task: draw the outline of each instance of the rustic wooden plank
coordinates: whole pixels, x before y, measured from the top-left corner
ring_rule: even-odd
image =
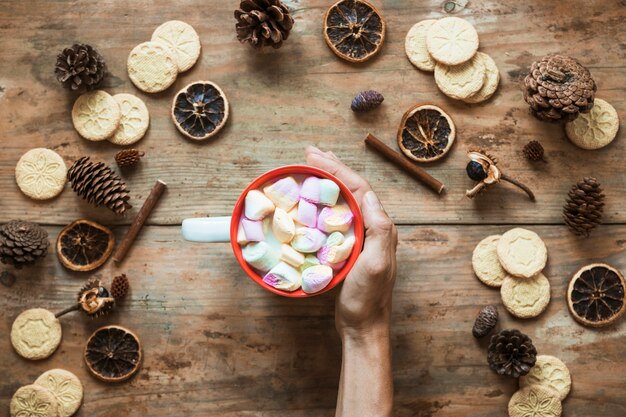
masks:
[[[131,92],[145,99],[153,119],[148,135],[137,145],[148,152],[141,168],[127,178],[137,207],[157,177],[169,182],[169,195],[151,217],[152,224],[177,224],[185,217],[209,214],[225,215],[249,180],[272,167],[303,162],[303,148],[312,142],[337,154],[371,181],[395,222],[405,224],[454,223],[559,223],[562,204],[569,186],[585,175],[597,175],[609,195],[605,221],[613,223],[626,223],[626,210],[621,197],[626,193],[626,146],[623,130],[614,144],[600,151],[582,151],[569,144],[560,126],[540,123],[528,115],[517,84],[518,75],[538,56],[559,50],[577,57],[590,68],[599,85],[598,96],[609,100],[623,117],[626,110],[624,72],[626,33],[620,28],[626,12],[620,2],[559,2],[525,3],[513,0],[476,1],[458,15],[473,21],[481,37],[481,49],[494,57],[503,76],[500,89],[488,104],[470,106],[450,100],[438,92],[432,76],[415,70],[404,56],[403,38],[412,24],[422,19],[441,17],[440,1],[376,1],[388,22],[387,40],[380,56],[365,65],[350,65],[336,58],[325,44],[321,35],[322,16],[330,1],[288,1],[296,20],[295,31],[282,49],[258,54],[235,40],[232,2],[185,1],[183,5],[166,1],[118,2],[11,1],[0,6],[0,59],[4,65],[0,80],[0,129],[3,133],[4,150],[0,155],[0,189],[2,193],[0,222],[19,217],[60,225],[84,215],[103,221],[128,224],[129,219],[117,219],[102,210],[91,210],[68,189],[54,201],[38,204],[21,195],[14,184],[13,170],[18,157],[31,147],[44,146],[58,150],[69,163],[85,153],[111,163],[117,148],[107,143],[91,143],[80,138],[71,126],[70,110],[75,96],[64,92],[53,78],[55,53],[76,40],[94,44],[106,58],[111,73],[105,86],[110,93]],[[458,142],[446,160],[425,167],[447,185],[449,192],[440,198],[366,149],[361,141],[369,130],[391,144],[404,109],[419,101],[435,102],[450,111],[459,129]],[[149,96],[134,89],[127,77],[125,59],[134,45],[149,38],[153,29],[165,19],[185,19],[198,30],[204,47],[200,62],[164,93]],[[193,80],[208,78],[222,86],[231,101],[232,117],[224,131],[212,141],[198,145],[180,137],[169,119],[170,101],[176,91]],[[462,194],[471,184],[464,172],[467,149],[483,146],[499,157],[504,170],[535,186],[539,202],[532,204],[522,195],[511,194],[506,185],[471,203]],[[368,87],[378,89],[387,97],[381,109],[359,118],[347,109],[355,93]],[[533,166],[523,160],[519,150],[529,139],[542,139],[550,164]]]
[[[0,372],[6,379],[0,386],[0,409],[6,409],[11,396],[19,386],[34,380],[42,371],[58,366],[75,372],[85,384],[85,402],[78,416],[154,415],[278,417],[286,415],[302,417],[333,416],[341,355],[333,319],[334,293],[303,300],[286,299],[263,291],[246,277],[236,263],[227,244],[195,244],[182,242],[178,227],[146,227],[126,261],[119,269],[110,262],[92,275],[108,282],[112,276],[124,271],[132,280],[132,296],[111,315],[93,321],[75,313],[62,318],[64,337],[58,352],[43,362],[30,362],[17,357],[5,336],[0,348]],[[501,306],[498,291],[485,287],[472,275],[471,254],[475,244],[489,234],[505,232],[507,226],[401,226],[398,256],[398,276],[394,297],[392,341],[394,360],[397,416],[471,416],[492,417],[505,415],[507,402],[517,383],[491,373],[486,363],[486,341],[476,342],[469,332],[479,307],[492,302],[500,307],[501,328],[518,328],[532,337],[540,353],[553,354],[565,361],[573,374],[573,391],[564,403],[565,415],[620,417],[626,413],[623,397],[626,345],[626,319],[609,329],[594,330],[578,326],[569,315],[563,296],[571,274],[588,261],[606,261],[626,271],[626,226],[604,226],[588,240],[575,239],[561,226],[532,226],[544,239],[549,251],[549,265],[545,272],[552,284],[552,301],[545,313],[537,319],[524,321],[512,318]],[[7,335],[14,317],[28,307],[46,307],[56,311],[68,305],[88,274],[68,273],[51,253],[40,266],[15,272],[19,279],[11,288],[0,286],[3,309],[0,334]],[[100,325],[118,323],[137,331],[144,345],[145,361],[138,375],[127,383],[116,385],[101,384],[89,375],[83,363],[82,352],[87,336]],[[60,229],[49,227],[52,240]],[[118,227],[115,232],[120,237],[125,228]]]

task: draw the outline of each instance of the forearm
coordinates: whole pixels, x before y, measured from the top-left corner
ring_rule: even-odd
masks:
[[[336,417],[392,417],[393,405],[393,387],[389,333],[389,325],[385,324],[365,333],[349,333],[342,335],[343,356],[337,406]]]

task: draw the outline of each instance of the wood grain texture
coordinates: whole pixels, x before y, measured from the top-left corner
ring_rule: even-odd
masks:
[[[400,230],[398,278],[394,294],[393,341],[397,417],[502,417],[517,383],[492,374],[486,363],[486,341],[475,342],[470,329],[480,306],[495,302],[501,314],[500,328],[518,328],[532,337],[540,353],[558,355],[572,371],[573,391],[564,404],[564,416],[626,416],[623,388],[626,383],[626,319],[606,330],[581,328],[570,316],[563,297],[571,274],[588,261],[606,261],[626,272],[626,143],[622,129],[614,143],[599,151],[581,151],[568,142],[561,127],[536,121],[529,115],[516,81],[534,59],[552,51],[570,54],[589,67],[599,85],[598,96],[612,103],[623,119],[626,112],[626,33],[622,28],[626,13],[625,1],[522,2],[511,0],[473,1],[459,16],[471,21],[479,32],[482,50],[493,57],[501,72],[501,87],[487,104],[468,105],[448,99],[438,91],[432,76],[414,69],[404,55],[404,34],[418,20],[442,17],[439,0],[373,0],[387,20],[387,38],[379,56],[361,66],[341,62],[326,46],[321,32],[322,17],[331,0],[287,0],[296,22],[291,37],[280,50],[258,53],[235,40],[233,12],[236,1],[29,1],[5,0],[0,6],[0,127],[3,148],[0,157],[0,224],[17,217],[43,223],[54,241],[61,227],[82,216],[113,226],[119,240],[158,177],[168,183],[168,189],[126,259],[118,268],[111,261],[90,275],[65,271],[52,252],[39,266],[13,271],[19,279],[11,288],[0,284],[0,376],[0,415],[4,415],[13,392],[49,368],[60,367],[75,372],[85,385],[85,402],[77,416],[115,417],[120,415],[254,417],[322,417],[333,416],[341,358],[340,342],[334,328],[334,292],[308,300],[289,300],[267,293],[245,277],[226,244],[202,245],[181,241],[179,223],[188,216],[228,215],[240,192],[253,178],[276,166],[304,162],[303,148],[311,143],[334,152],[369,180]],[[111,93],[133,92],[146,102],[152,118],[147,136],[135,146],[147,152],[137,170],[125,172],[135,207],[125,219],[86,205],[68,188],[52,202],[34,202],[21,194],[14,182],[14,166],[21,155],[35,146],[57,150],[69,164],[85,154],[112,164],[119,146],[82,140],[72,127],[70,113],[75,96],[59,87],[53,73],[56,53],[75,42],[92,43],[104,56],[110,70],[104,88]],[[552,303],[537,320],[522,321],[509,316],[501,305],[498,291],[485,287],[472,275],[471,252],[480,239],[522,223],[544,237],[550,254],[546,275],[552,283]],[[416,102],[432,102],[448,110],[457,125],[458,141],[444,161],[422,166],[446,185],[447,193],[439,197],[363,146],[368,131],[395,148],[395,135],[403,112]],[[108,282],[122,271],[131,278],[132,294],[113,314],[93,321],[76,313],[62,318],[64,337],[59,350],[49,359],[33,363],[17,357],[7,338],[13,319],[25,308],[45,307],[57,312],[67,306],[88,276]],[[127,76],[126,59],[133,46],[149,39],[155,27],[172,18],[187,21],[198,30],[203,48],[199,63],[162,94],[148,95],[134,89]],[[139,374],[126,384],[107,385],[89,376],[81,355],[90,332],[104,324],[121,324],[137,332],[145,347],[145,361]],[[222,133],[203,144],[182,138],[170,121],[170,103],[176,91],[199,78],[214,81],[226,92],[231,105],[230,119]],[[605,223],[587,240],[574,238],[561,224],[561,209],[569,186],[587,175],[596,175],[607,192]],[[465,174],[466,150],[482,147],[499,157],[503,171],[531,185],[539,200],[534,204],[506,183],[469,202],[463,194],[472,184]],[[371,114],[355,115],[348,109],[354,94],[374,88],[386,96],[383,105]],[[549,164],[531,165],[521,157],[521,147],[531,139],[542,140]]]

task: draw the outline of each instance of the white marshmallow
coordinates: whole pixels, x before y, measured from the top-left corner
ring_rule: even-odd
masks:
[[[274,235],[280,242],[285,243],[289,243],[293,238],[295,234],[295,225],[293,220],[283,208],[277,207],[274,212],[272,222],[272,230]]]
[[[281,248],[280,260],[289,264],[294,267],[298,268],[304,263],[305,259],[304,255],[294,249],[290,245],[284,244],[280,246]]]
[[[303,225],[300,221],[298,217],[298,206],[296,206],[289,211],[288,212],[289,216],[293,219],[294,223],[298,224],[299,225]]]
[[[245,244],[249,243],[249,241],[246,236],[243,227],[242,222],[240,222],[238,226],[237,239],[237,243],[241,245],[245,245]]]
[[[321,211],[317,223],[317,227],[324,232],[329,233],[337,231],[346,233],[348,231],[352,223],[354,216],[352,212],[347,205],[339,205],[332,207],[324,207]]]
[[[304,259],[304,263],[300,266],[300,270],[302,271],[312,266],[319,265],[321,265],[320,261],[319,261],[315,255],[311,254],[307,254]]]
[[[301,273],[296,269],[284,262],[280,262],[275,266],[264,276],[263,281],[264,282],[272,287],[286,291],[294,291],[301,287]]]
[[[275,207],[274,203],[260,191],[256,190],[249,191],[244,200],[245,204],[244,213],[246,218],[253,220],[261,220],[274,211]]]
[[[312,266],[306,269],[302,273],[302,288],[305,293],[312,294],[320,291],[326,287],[329,284],[333,277],[333,271],[331,267],[324,265],[320,265],[316,266]]]
[[[325,242],[326,238],[326,234],[315,228],[301,227],[296,229],[296,232],[294,238],[291,242],[291,246],[298,251],[304,253],[310,253],[317,252]]]
[[[321,179],[319,183],[319,200],[320,204],[328,206],[332,206],[336,205],[339,196],[340,190],[339,186],[333,181],[328,179]]]
[[[317,257],[323,265],[337,264],[347,259],[350,255],[355,243],[355,239],[352,235],[344,240],[341,244],[333,246],[325,245],[321,247],[317,253]]]
[[[242,219],[240,224],[244,232],[246,239],[250,242],[259,242],[265,240],[265,237],[263,223],[262,221],[256,221],[245,218]]]
[[[332,232],[327,238],[326,243],[325,241],[325,246],[336,246],[342,244],[345,240],[345,236],[340,232]]]
[[[253,267],[263,272],[270,270],[280,262],[279,255],[272,247],[265,242],[258,242],[254,243],[251,243],[242,248],[242,253],[245,261]]]
[[[320,179],[313,176],[311,176],[306,178],[303,182],[300,192],[300,197],[312,203],[316,204],[320,202]]]
[[[288,211],[295,206],[299,199],[300,191],[299,185],[293,177],[285,177],[266,187],[263,190],[265,194],[276,206]]]
[[[311,227],[315,227],[317,223],[317,206],[314,204],[303,198],[299,200],[298,209],[298,221],[306,226]]]

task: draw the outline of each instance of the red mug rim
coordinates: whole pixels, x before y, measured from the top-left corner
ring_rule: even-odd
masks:
[[[251,279],[266,290],[279,295],[294,298],[304,298],[318,295],[329,291],[343,281],[354,265],[361,251],[364,239],[364,226],[362,214],[355,197],[345,184],[333,175],[319,168],[303,165],[290,165],[276,168],[266,172],[255,179],[243,190],[234,207],[231,219],[230,228],[231,245],[236,258],[241,267]],[[341,195],[353,213],[354,217],[353,225],[354,229],[355,244],[352,253],[341,270],[335,274],[329,284],[322,290],[313,294],[307,294],[301,288],[292,292],[277,289],[264,282],[262,277],[244,260],[241,247],[237,242],[238,225],[243,212],[245,197],[250,190],[257,189],[274,178],[290,175],[314,175],[334,181],[339,186]]]

